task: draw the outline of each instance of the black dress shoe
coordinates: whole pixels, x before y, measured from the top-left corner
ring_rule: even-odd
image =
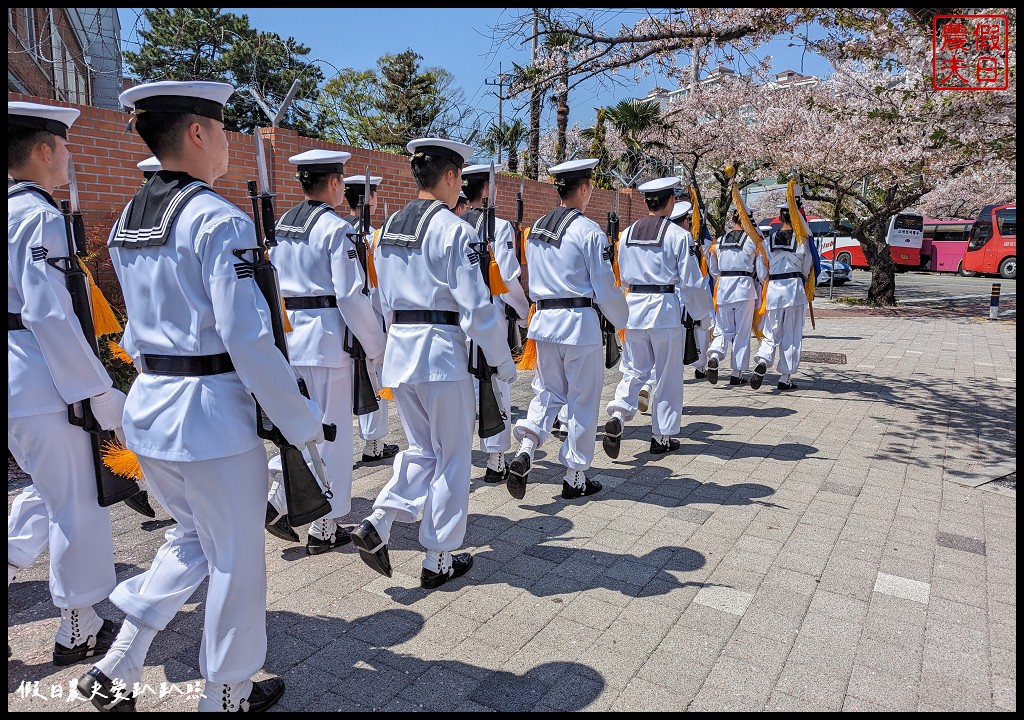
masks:
[[[270,534],[283,540],[297,543],[300,542],[299,536],[292,527],[288,519],[287,514],[283,514],[278,518],[279,513],[268,500],[265,521],[265,528]]]
[[[126,505],[141,514],[149,518],[155,518],[156,514],[149,501],[148,491],[141,491],[123,501]]]
[[[509,470],[506,482],[506,486],[511,496],[516,499],[524,499],[528,477],[531,467],[530,457],[527,453],[521,452],[513,459],[509,465]]]
[[[798,386],[794,383],[785,383],[780,381],[777,386],[778,390],[782,391],[797,390]]]
[[[752,376],[750,380],[750,387],[755,390],[760,388],[765,374],[767,370],[767,364],[763,361],[759,361],[754,368]]]
[[[463,575],[470,569],[473,563],[473,556],[469,553],[461,553],[452,555],[452,566],[447,573],[439,573],[423,568],[421,572],[421,588],[428,589],[433,589],[438,587],[448,581]]]
[[[553,423],[552,428],[552,435],[557,438],[561,441],[565,441],[567,437],[567,431],[563,427],[561,421],[556,417]]]
[[[136,712],[136,699],[132,693],[125,693],[120,690],[115,693],[112,680],[96,667],[92,667],[88,672],[80,677],[77,683],[77,690],[84,698],[89,699],[94,706],[101,712]]]
[[[712,384],[717,384],[719,377],[719,362],[717,358],[709,358],[707,362],[706,376],[708,381]]]
[[[486,470],[483,480],[488,483],[498,483],[506,481],[510,469],[506,466],[505,470],[495,470],[488,467]]]
[[[392,577],[392,569],[387,546],[381,539],[373,524],[368,520],[363,520],[357,528],[350,533],[351,540],[357,548],[364,563],[379,573],[387,577]]]
[[[650,452],[654,454],[664,454],[679,449],[680,443],[678,439],[674,438],[669,438],[669,442],[665,444],[660,443],[656,438],[652,438],[651,443]]]
[[[316,555],[324,553],[332,549],[346,545],[351,542],[351,535],[349,530],[337,525],[333,539],[322,539],[310,534],[307,536],[306,549],[308,555]]]
[[[254,682],[249,697],[240,703],[239,711],[258,712],[264,712],[276,704],[285,691],[285,684],[283,680],[275,677],[265,680]]]
[[[749,382],[746,378],[734,376],[730,376],[730,382],[729,384],[734,386],[741,385],[745,385]]]
[[[399,452],[399,446],[394,444],[389,444],[385,443],[382,452],[377,455],[369,455],[365,453],[362,454],[362,463],[372,463],[392,458]]]
[[[622,421],[617,417],[614,416],[605,423],[605,431],[602,443],[604,449],[609,458],[614,459],[618,457],[620,450],[622,430]]]
[[[104,619],[101,627],[96,635],[90,635],[85,642],[70,648],[55,642],[53,653],[53,664],[59,666],[67,666],[89,658],[100,657],[106,653],[113,643],[120,628],[120,624],[110,620]]]
[[[584,496],[592,495],[600,491],[603,486],[599,481],[587,478],[583,487],[578,488],[570,485],[563,479],[561,497],[564,499],[575,499]]]
[[[694,379],[704,379],[707,377],[707,373],[703,370],[697,368],[694,372]]]

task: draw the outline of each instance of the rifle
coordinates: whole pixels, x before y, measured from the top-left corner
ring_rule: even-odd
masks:
[[[267,248],[278,244],[274,235],[276,223],[264,155],[262,138],[257,127],[255,132],[259,181],[247,181],[248,196],[251,200],[256,234],[256,247],[231,251],[235,256],[249,268],[269,308],[275,344],[287,361],[289,357],[284,329],[283,311],[277,271],[269,259]],[[280,450],[283,477],[289,522],[294,525],[306,524],[326,515],[331,509],[329,501],[332,494],[316,444],[312,441],[306,444],[314,470],[310,469],[298,447],[290,443],[264,412],[254,395],[258,438],[272,441]],[[337,431],[336,424],[323,425],[325,439],[334,441]],[[299,377],[297,386],[304,397],[310,398],[304,381]]]
[[[602,343],[605,349],[605,367],[610,369],[619,362],[621,355],[621,348],[618,341],[618,334],[614,326],[605,317],[595,304],[598,313],[602,337]],[[616,190],[615,199],[615,204],[612,211],[607,214],[607,224],[606,229],[610,245],[612,266],[615,267],[620,218],[618,213],[619,205],[619,195]]]
[[[479,399],[479,422],[478,437],[487,438],[501,433],[505,428],[506,416],[498,402],[498,392],[495,386],[496,368],[488,365],[483,349],[471,340],[469,372],[478,379]],[[492,162],[490,170],[490,183],[488,197],[483,200],[483,234],[479,241],[471,244],[478,255],[484,282],[488,289],[488,297],[490,298],[490,280],[489,275],[490,253],[490,245],[494,238],[495,226],[494,202],[495,192],[495,170]]]
[[[516,220],[514,224],[515,234],[515,251],[517,260],[521,270],[519,279],[523,290],[528,302],[530,302],[528,275],[528,271],[525,254],[525,244],[522,237],[523,230],[522,226],[524,215],[524,196],[525,166],[520,179],[520,186],[516,198]]]
[[[353,386],[353,415],[370,414],[379,410],[379,405],[367,366],[367,356],[360,342],[346,323],[343,341],[343,349],[354,359]],[[370,183],[369,166],[367,166],[364,178],[364,192],[360,199],[359,208],[359,229],[356,235],[350,235],[355,246],[358,261],[364,274],[362,293],[368,296],[368,249],[367,236],[370,225]]]
[[[80,207],[78,189],[73,160],[68,158],[70,201],[63,200],[60,204],[65,221],[68,253],[66,257],[48,258],[46,262],[64,274],[73,309],[86,340],[96,357],[100,358],[99,345],[96,337],[88,277],[78,259],[87,255],[87,239],[86,230]],[[84,399],[77,403],[68,405],[68,423],[89,432],[97,490],[97,501],[100,507],[109,507],[117,502],[131,498],[142,490],[137,481],[113,473],[102,461],[101,449],[108,444],[117,444],[116,432],[101,429],[92,412],[90,400]]]

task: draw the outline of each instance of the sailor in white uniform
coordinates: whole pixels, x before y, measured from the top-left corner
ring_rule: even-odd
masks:
[[[529,273],[529,294],[536,306],[527,334],[536,344],[539,384],[526,416],[515,424],[514,435],[521,445],[511,464],[506,487],[517,500],[524,497],[535,450],[547,440],[562,405],[568,405],[566,436],[558,455],[566,470],[562,485],[562,498],[573,499],[600,492],[601,482],[585,476],[593,460],[604,373],[601,315],[617,330],[624,327],[630,314],[621,288],[617,287],[611,262],[613,250],[602,227],[583,214],[593,195],[592,175],[598,159],[584,159],[565,162],[548,169],[561,200],[560,206],[532,224],[526,250]]]
[[[776,350],[779,354],[778,369],[780,376],[777,387],[781,391],[798,389],[791,376],[799,367],[802,344],[802,334],[808,306],[805,283],[813,270],[813,259],[807,244],[798,242],[792,227],[788,205],[779,205],[782,228],[770,236],[767,249],[768,263],[766,268],[763,258],[759,257],[757,271],[760,277],[766,277],[768,283],[762,341],[755,354],[755,365],[750,386],[755,389],[760,387],[764,374],[772,367]]]
[[[713,337],[708,353],[707,379],[713,384],[717,383],[720,363],[725,358],[730,342],[732,351],[730,385],[746,385],[747,379],[742,374],[749,369],[751,330],[755,309],[760,300],[764,276],[757,273],[758,250],[756,240],[743,231],[739,214],[734,212],[732,219],[732,229],[711,245],[708,255],[708,268],[715,281],[716,320]]]
[[[291,331],[287,333],[289,359],[304,382],[312,400],[323,410],[323,424],[338,427],[336,440],[318,445],[331,487],[331,513],[310,523],[306,544],[307,554],[320,554],[349,542],[349,531],[339,523],[351,510],[352,480],[352,425],[354,381],[358,363],[364,363],[362,378],[368,378],[367,367],[375,367],[383,358],[386,339],[381,322],[371,303],[366,277],[358,256],[354,227],[333,209],[342,202],[345,190],[344,165],[351,157],[351,153],[319,149],[289,157],[305,199],[280,217],[275,232],[277,244],[268,251],[277,272]],[[352,346],[354,336],[366,356],[356,359],[343,348]],[[363,390],[372,395],[377,390],[369,386]]]
[[[476,415],[474,399],[476,381],[470,376],[470,338],[481,349],[500,380],[511,383],[517,372],[506,341],[504,319],[491,297],[480,270],[479,238],[472,227],[451,212],[461,187],[461,170],[474,148],[461,142],[425,137],[408,143],[412,170],[420,196],[384,222],[373,258],[383,312],[389,329],[381,384],[392,389],[409,445],[395,457],[393,476],[375,499],[373,512],[351,534],[365,564],[389,578],[393,572],[387,547],[393,521],[414,522],[422,514],[418,538],[426,551],[421,574],[421,587],[434,588],[467,572],[473,563],[470,553],[453,553],[463,544],[468,518],[472,441]]]
[[[115,584],[110,510],[97,503],[97,481],[89,433],[69,423],[68,406],[89,399],[94,417],[105,430],[120,428],[125,398],[93,351],[74,312],[64,273],[47,261],[70,257],[65,220],[51,194],[69,182],[68,131],[80,114],[77,109],[24,102],[8,102],[8,448],[18,465],[33,481],[15,497],[8,520],[8,588],[19,569],[30,567],[44,550],[49,549],[49,590],[61,617],[52,655],[54,664],[62,666],[104,654],[114,640],[118,624],[100,617],[92,606],[106,599]]]
[[[299,393],[296,374],[275,344],[270,306],[253,278],[253,248],[258,248],[253,220],[210,188],[228,169],[228,143],[223,121],[224,105],[234,90],[230,84],[206,81],[161,81],[133,87],[119,95],[121,104],[135,113],[135,130],[164,165],[135,195],[113,227],[107,246],[124,295],[128,320],[122,344],[141,372],[130,389],[124,413],[126,446],[136,453],[155,497],[177,521],[147,570],[118,584],[109,599],[128,615],[111,649],[78,683],[78,690],[100,710],[133,710],[137,699],[129,690],[140,681],[149,645],[208,578],[199,666],[206,683],[198,708],[202,711],[266,710],[280,698],[285,686],[279,677],[255,682],[250,677],[262,669],[267,652],[264,520],[268,471],[266,448],[256,431],[254,396],[268,417],[291,443],[301,447],[324,438],[320,412]]]
[[[680,183],[676,176],[649,181],[637,189],[644,194],[649,214],[633,224],[623,232],[619,247],[618,264],[629,310],[623,353],[632,372],[624,374],[606,408],[610,417],[606,423],[603,446],[610,458],[618,457],[624,422],[632,420],[638,410],[638,396],[644,383],[651,383],[651,453],[664,454],[680,448],[679,440],[674,437],[680,430],[683,400],[682,321],[683,305],[698,321],[710,314],[710,306],[697,256],[691,252],[691,239],[686,231],[670,221],[669,217],[676,203],[674,190]]]
[[[515,250],[516,235],[510,221],[495,217],[494,236],[490,249],[491,256],[496,265],[507,292],[497,294],[491,288],[507,331],[510,351],[518,349],[519,325],[525,326],[529,311],[529,305],[520,281],[521,269]],[[485,213],[482,209],[483,200],[490,194],[490,165],[477,164],[464,168],[462,172],[462,187],[470,206],[461,216],[463,220],[470,222],[483,240]],[[504,431],[480,440],[481,449],[488,454],[484,481],[490,483],[504,482],[507,478],[508,467],[505,455],[511,448],[511,422],[506,422]],[[506,417],[511,417],[511,385],[500,380],[496,385],[500,393],[499,402]]]
[[[148,180],[150,178],[157,172],[163,168],[159,160],[154,155],[137,163],[136,166],[143,174],[144,180]]]
[[[391,403],[388,399],[378,398],[378,410],[358,415],[359,434],[364,443],[361,458],[361,463],[368,464],[392,459],[399,450],[399,445],[386,442]],[[346,211],[338,211],[356,232],[360,232],[362,219],[359,215],[361,199],[369,204],[371,216],[378,204],[378,187],[383,181],[382,177],[372,175],[369,179],[369,198],[363,198],[367,184],[365,174],[345,177],[345,188],[344,192]],[[368,293],[382,330],[385,329],[378,288],[369,286]],[[377,236],[376,229],[371,226],[366,228],[364,236],[369,254],[374,253]],[[379,379],[383,364],[372,363],[370,369],[371,378],[380,390]]]

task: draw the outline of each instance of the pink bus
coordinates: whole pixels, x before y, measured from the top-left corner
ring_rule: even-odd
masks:
[[[943,219],[925,218],[923,226],[924,235],[920,252],[921,270],[928,271],[968,274],[962,267],[970,231],[975,221],[964,219]]]

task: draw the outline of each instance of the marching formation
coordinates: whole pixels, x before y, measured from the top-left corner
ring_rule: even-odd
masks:
[[[51,597],[60,614],[52,659],[57,666],[92,661],[77,688],[101,712],[133,712],[150,646],[202,583],[208,581],[199,662],[205,685],[198,710],[262,712],[274,705],[286,690],[280,677],[254,681],[267,655],[265,531],[317,556],[351,543],[369,568],[391,578],[389,543],[395,522],[419,524],[422,588],[433,589],[470,571],[474,557],[462,549],[468,524],[474,434],[487,458],[482,479],[524,499],[537,450],[554,435],[560,442],[563,500],[587,499],[603,489],[590,470],[600,429],[603,452],[617,459],[627,424],[650,412],[650,452],[656,457],[679,450],[686,366],[715,384],[731,346],[731,383],[758,389],[778,356],[779,390],[794,390],[803,326],[814,288],[813,246],[791,182],[781,231],[762,239],[734,187],[732,229],[716,240],[709,234],[698,195],[671,176],[640,185],[648,213],[619,233],[617,211],[603,228],[585,214],[594,192],[595,159],[573,160],[548,168],[559,204],[527,228],[496,216],[494,165],[466,165],[475,148],[442,138],[416,138],[407,144],[417,198],[373,228],[370,223],[382,177],[346,174],[350,153],[315,149],[289,158],[304,200],[276,217],[260,137],[256,134],[260,181],[249,182],[251,217],[213,189],[229,167],[223,109],[235,89],[226,83],[161,81],[132,87],[119,98],[153,157],[138,166],[147,177],[111,229],[107,249],[125,300],[123,328],[81,261],[86,245],[68,136],[79,110],[9,101],[8,450],[33,482],[15,498],[9,518],[8,586],[49,547]],[[176,521],[146,571],[116,584],[110,507],[119,501],[152,518],[151,496]],[[363,442],[360,463],[394,463],[367,517],[346,525],[351,509],[355,432]],[[114,353],[138,372],[126,396],[102,364],[97,337],[120,332]],[[531,372],[533,397],[522,418],[513,424],[512,387],[523,372]],[[99,617],[93,606],[107,598],[125,614],[121,624]],[[405,433],[405,449],[387,438],[392,405]],[[612,400],[600,407],[607,369],[622,373]],[[52,193],[67,185],[72,202],[56,203]],[[751,335],[759,339],[750,377]],[[130,473],[109,458],[129,459]]]

